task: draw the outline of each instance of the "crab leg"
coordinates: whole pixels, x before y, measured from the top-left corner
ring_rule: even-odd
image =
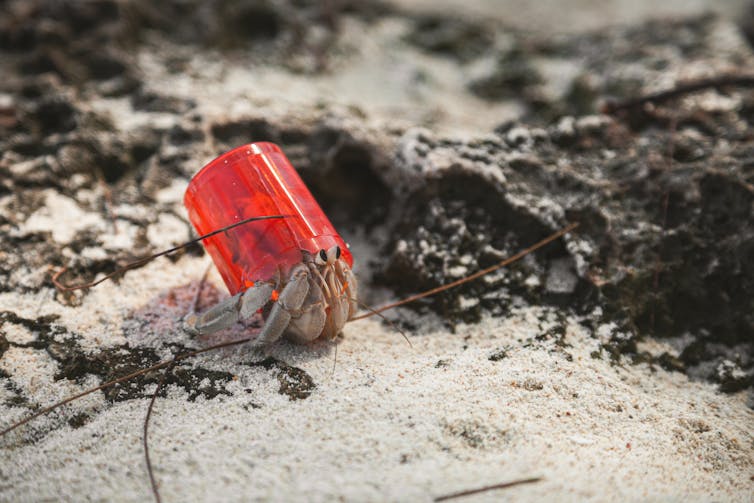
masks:
[[[290,279],[278,296],[261,331],[252,344],[256,347],[264,347],[276,341],[283,334],[290,324],[292,313],[301,309],[309,291],[309,273],[307,267],[302,264],[293,268]]]
[[[240,320],[249,318],[270,300],[273,290],[273,285],[269,283],[258,283],[248,289],[220,302],[199,315],[193,314],[188,316],[184,322],[184,329],[192,335],[206,335],[230,327]]]

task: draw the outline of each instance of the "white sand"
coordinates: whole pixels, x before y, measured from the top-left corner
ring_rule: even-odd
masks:
[[[152,423],[151,449],[164,501],[228,501],[271,500],[426,501],[449,492],[538,475],[542,482],[506,490],[518,500],[751,501],[754,494],[754,412],[745,405],[743,395],[721,395],[709,384],[689,382],[683,375],[631,365],[617,365],[589,356],[599,345],[579,324],[568,322],[565,348],[532,339],[552,326],[546,311],[524,307],[509,317],[461,327],[456,333],[428,328],[411,334],[412,349],[398,334],[371,320],[349,323],[338,349],[337,367],[332,375],[333,346],[297,347],[283,342],[271,350],[274,357],[306,371],[317,385],[308,399],[293,401],[278,392],[277,370],[241,365],[261,358],[240,347],[197,359],[202,368],[229,371],[239,378],[226,387],[233,395],[189,402],[183,389],[169,388],[169,398],[158,400]],[[81,500],[137,501],[149,498],[149,485],[140,441],[147,399],[130,400],[108,407],[99,393],[21,429],[1,440],[0,501]],[[200,275],[206,261],[186,257],[174,265],[166,261],[128,274],[122,286],[108,285],[92,292],[80,308],[66,308],[38,297],[17,297],[16,312],[23,316],[58,312],[64,325],[103,346],[128,340],[148,345],[153,341],[130,329],[121,332],[120,320],[144,307],[144,301],[186,283],[182,278]],[[42,405],[80,389],[68,381],[51,381],[57,364],[42,350],[10,348],[0,360],[0,368],[13,375],[12,383]],[[184,337],[169,334],[180,305],[166,316],[160,337],[186,342]],[[75,430],[64,421],[76,412],[94,412],[92,420]],[[2,424],[26,416],[27,409],[2,406]],[[489,355],[508,347],[507,358],[490,362]],[[496,501],[502,494],[494,491],[471,499]]]

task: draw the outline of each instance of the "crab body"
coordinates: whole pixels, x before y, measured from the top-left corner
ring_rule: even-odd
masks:
[[[265,323],[255,341],[258,346],[268,345],[284,334],[296,342],[307,342],[322,337],[332,338],[341,331],[346,321],[356,313],[357,284],[351,269],[353,259],[344,240],[336,231],[279,147],[263,141],[239,147],[217,158],[202,169],[190,182],[184,200],[192,223],[200,235],[255,215],[278,214],[285,218],[255,222],[234,228],[205,240],[204,244],[225,282],[232,296],[200,314],[187,316],[184,327],[192,333],[206,334],[232,326],[235,322],[249,318],[261,310],[265,316]]]

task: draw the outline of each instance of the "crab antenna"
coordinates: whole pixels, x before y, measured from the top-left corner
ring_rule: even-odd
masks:
[[[386,317],[379,311],[355,299],[350,299],[356,302],[360,307],[368,311],[373,315],[379,316],[382,320],[389,324],[391,328],[399,332],[411,348],[413,348],[413,346],[407,335],[399,327]],[[354,318],[351,320],[358,319],[359,318]]]
[[[172,253],[234,228],[254,221],[285,218],[292,215],[271,215],[269,216],[251,217],[234,223],[201,236],[177,246],[137,260],[126,265],[106,275],[98,280],[87,283],[76,285],[67,285],[60,282],[59,279],[62,274],[66,272],[67,267],[63,267],[53,275],[52,281],[56,288],[61,291],[70,291],[93,287],[103,282],[127,271],[142,266],[155,259]]]
[[[89,389],[44,408],[0,431],[0,437],[31,421],[60,407],[97,391],[105,389],[153,371],[171,366],[182,360],[218,349],[241,344],[251,341],[253,337],[241,339],[222,343],[184,353],[146,368],[131,373]],[[559,238],[577,227],[579,223],[573,223],[535,244],[508,258],[497,264],[466,277],[453,282],[404,299],[373,310],[369,313],[353,318],[352,321],[378,315],[385,310],[405,304],[454,287],[473,280],[516,261]],[[190,242],[157,255],[160,256],[180,248],[207,238],[236,226],[255,220],[277,218],[284,218],[284,215],[277,216],[257,217],[240,222],[198,238]],[[86,287],[80,286],[65,289],[73,289]],[[104,281],[107,277],[94,283],[95,284]]]
[[[370,317],[376,315],[386,310],[406,304],[447,290],[474,280],[519,260],[525,256],[541,248],[578,227],[579,223],[572,223],[567,226],[535,244],[496,264],[468,276],[452,282],[411,296],[399,301],[391,303],[361,315],[354,317],[350,321],[358,320]]]

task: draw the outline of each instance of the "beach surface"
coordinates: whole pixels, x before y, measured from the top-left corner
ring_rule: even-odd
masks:
[[[152,498],[143,445],[144,415],[160,380],[165,380],[152,412],[148,439],[154,475],[163,501],[426,501],[465,490],[533,478],[538,481],[465,497],[463,501],[754,501],[754,269],[754,187],[751,91],[734,86],[714,89],[622,116],[600,114],[605,99],[629,97],[754,66],[754,16],[740,3],[668,2],[661,13],[626,2],[575,2],[569,29],[556,30],[558,17],[511,2],[496,10],[490,2],[344,2],[332,10],[296,7],[287,1],[185,10],[180,2],[101,2],[62,7],[55,2],[7,2],[0,71],[9,78],[0,88],[0,429],[68,396],[183,353],[256,334],[262,319],[196,339],[183,332],[181,321],[196,305],[202,310],[228,295],[208,256],[197,245],[86,291],[57,292],[51,274],[68,265],[63,281],[82,282],[193,237],[181,199],[191,176],[223,151],[252,140],[279,142],[352,249],[362,302],[374,307],[453,280],[512,255],[575,220],[581,227],[510,267],[431,300],[347,324],[340,337],[303,347],[283,340],[261,352],[245,344],[209,352],[75,401],[0,437],[0,501],[143,501]]]

